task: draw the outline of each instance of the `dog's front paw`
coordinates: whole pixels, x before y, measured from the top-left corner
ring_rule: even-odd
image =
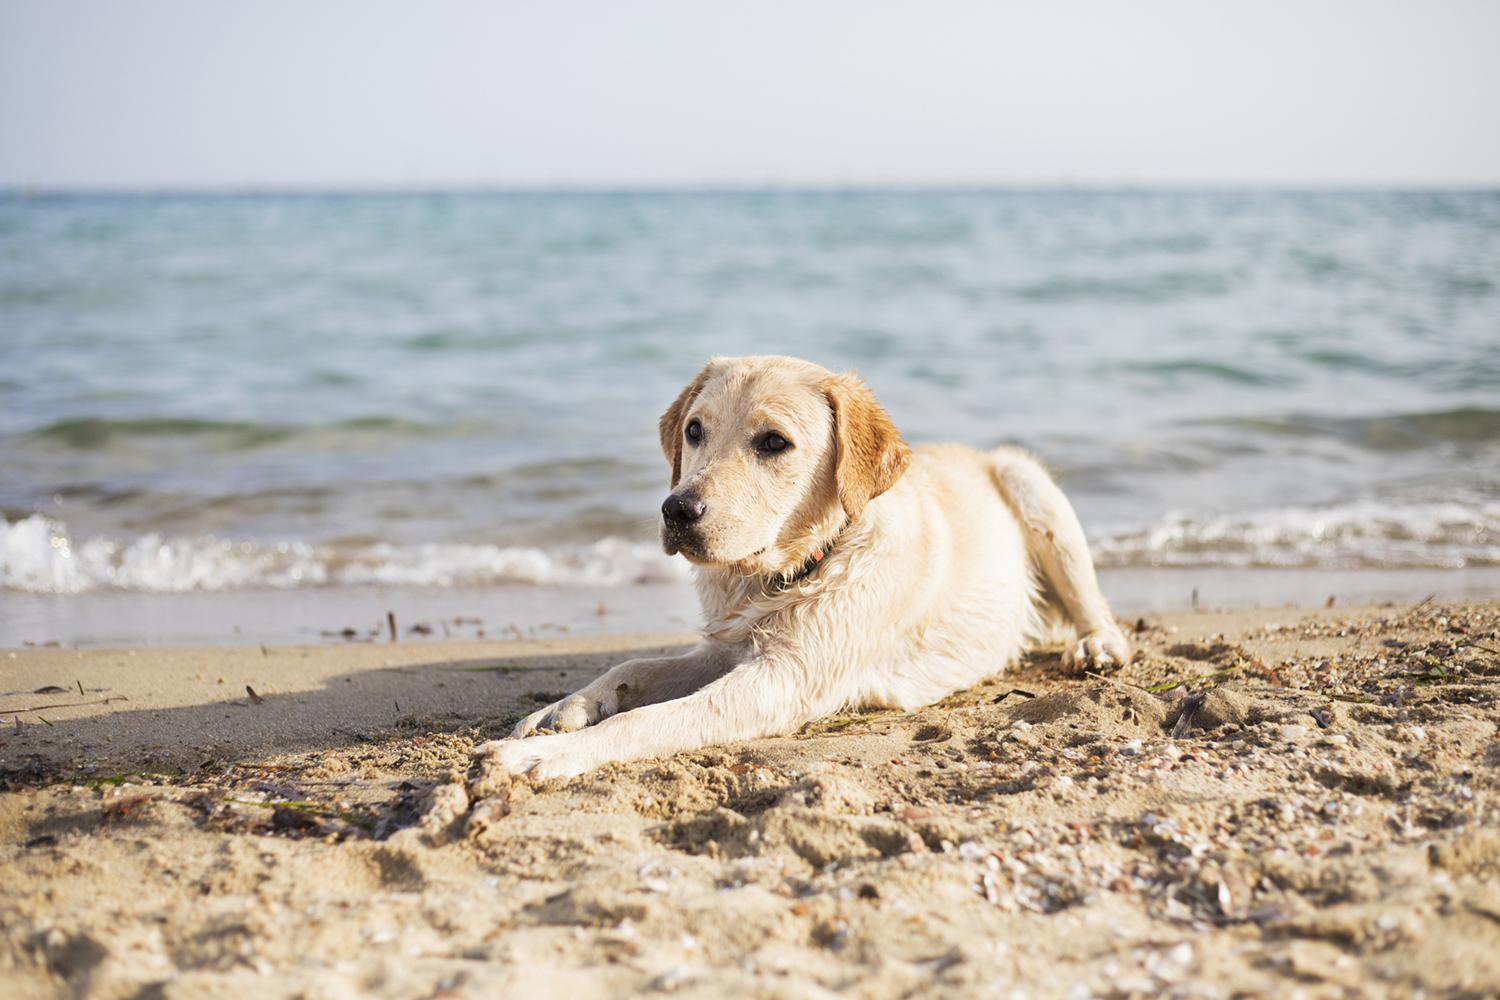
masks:
[[[516,726],[512,734],[514,738],[528,737],[539,730],[547,730],[560,733],[575,731],[597,723],[614,714],[613,698],[593,697],[585,692],[579,692],[552,704],[522,719]]]
[[[572,777],[589,769],[588,763],[581,759],[566,734],[536,736],[526,739],[510,739],[490,741],[475,747],[473,754],[480,774],[497,778],[526,776],[536,780],[560,777]],[[471,781],[471,795],[476,794]]]
[[[1129,662],[1131,653],[1129,642],[1118,628],[1112,625],[1082,634],[1075,645],[1064,652],[1061,662],[1065,673],[1077,675],[1092,669],[1103,669],[1122,666]]]

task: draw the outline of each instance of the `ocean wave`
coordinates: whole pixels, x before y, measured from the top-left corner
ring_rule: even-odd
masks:
[[[1479,446],[1500,442],[1500,410],[1476,407],[1465,407],[1445,411],[1409,413],[1374,417],[1334,417],[1300,414],[1278,419],[1253,419],[1237,418],[1204,422],[1285,436],[1323,436],[1336,437],[1373,451],[1390,452],[1408,452],[1443,444],[1462,446]]]
[[[61,521],[36,514],[17,522],[0,525],[0,587],[43,593],[77,593],[112,590],[166,592],[351,585],[392,585],[445,586],[505,584],[611,586],[687,580],[687,565],[664,555],[655,545],[609,537],[591,544],[548,549],[487,544],[439,543],[405,546],[384,543],[350,546],[286,542],[270,545],[208,537],[164,537],[154,533],[128,541],[100,536],[74,541]]]
[[[1342,569],[1381,568],[1452,568],[1500,565],[1500,502],[1435,502],[1398,505],[1373,501],[1330,507],[1283,508],[1202,518],[1177,512],[1148,527],[1124,527],[1098,534],[1090,541],[1094,559],[1099,567],[1202,566]]]
[[[1165,273],[1113,278],[1100,276],[1056,277],[1016,289],[1013,295],[1023,301],[1041,303],[1069,303],[1095,301],[1114,303],[1157,304],[1204,297],[1226,295],[1233,289],[1232,275],[1209,271],[1174,271]]]
[[[438,587],[505,584],[615,586],[688,580],[686,562],[665,556],[655,545],[611,537],[592,543],[548,549],[478,543],[395,544],[386,542],[335,544],[237,542],[210,536],[172,537],[151,534],[128,540],[99,536],[74,541],[61,521],[37,513],[14,523],[0,523],[0,587],[47,593],[78,593],[109,590],[167,592],[320,586],[407,585]],[[1285,508],[1207,517],[1176,512],[1151,525],[1122,525],[1095,533],[1089,544],[1098,567],[1201,566],[1342,569],[1500,567],[1500,502],[1439,502],[1398,505],[1373,501],[1326,508]]]
[[[422,439],[473,434],[478,424],[458,422],[443,426],[384,416],[367,416],[319,424],[258,423],[191,418],[154,416],[120,419],[91,417],[56,421],[18,436],[19,442],[32,450],[107,451],[116,449],[190,444],[202,450],[235,451],[252,450],[295,442],[304,447],[378,445],[387,446],[392,439]]]

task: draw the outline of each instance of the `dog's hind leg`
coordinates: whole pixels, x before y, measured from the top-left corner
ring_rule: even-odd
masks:
[[[684,697],[723,675],[737,665],[739,654],[735,648],[721,643],[708,642],[680,656],[632,660],[619,664],[575,693],[522,719],[513,730],[513,737],[524,737],[540,729],[567,732],[593,725],[613,715],[641,706]]]
[[[1062,491],[1033,457],[1018,449],[1002,448],[990,453],[996,486],[1024,529],[1029,557],[1045,591],[1059,603],[1079,635],[1076,644],[1064,652],[1063,666],[1074,674],[1095,666],[1123,665],[1130,657],[1130,647],[1100,590],[1081,524]]]

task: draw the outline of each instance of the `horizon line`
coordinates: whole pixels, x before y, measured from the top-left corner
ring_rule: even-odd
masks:
[[[1001,194],[1500,194],[1500,181],[1463,183],[1268,182],[1120,183],[1059,182],[1041,183],[935,183],[677,184],[369,184],[321,185],[279,184],[49,185],[0,182],[0,198],[25,200],[64,197],[284,197],[467,195],[744,195]]]

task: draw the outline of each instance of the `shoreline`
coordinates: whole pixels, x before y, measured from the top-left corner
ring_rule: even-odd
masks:
[[[695,630],[700,620],[694,588],[685,583],[602,587],[508,585],[491,587],[313,587],[284,590],[152,592],[91,592],[67,595],[0,590],[0,650],[57,645],[81,649],[202,645],[231,646],[389,642],[387,613],[396,615],[400,644],[489,638],[536,639],[569,635],[622,635]],[[1206,567],[1115,568],[1099,570],[1101,586],[1120,618],[1193,609],[1323,606],[1331,596],[1335,607],[1386,603],[1415,603],[1430,595],[1439,602],[1480,600],[1500,593],[1500,566],[1448,569],[1337,570]],[[341,634],[346,628],[354,632],[348,641]]]

